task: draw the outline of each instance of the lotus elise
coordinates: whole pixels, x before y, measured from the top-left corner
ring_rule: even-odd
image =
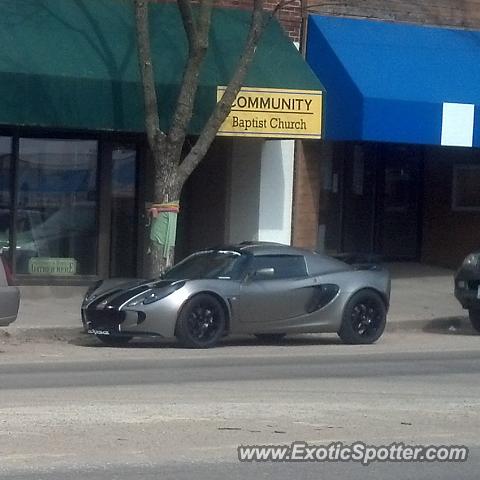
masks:
[[[280,244],[246,242],[237,245],[208,249],[192,254],[165,273],[161,278],[150,280],[129,280],[111,279],[97,282],[87,292],[82,305],[82,318],[85,329],[105,343],[117,345],[125,344],[134,337],[153,336],[176,338],[185,346],[195,348],[214,347],[224,335],[239,334],[252,334],[264,341],[276,341],[288,334],[336,332],[344,342],[351,344],[368,344],[377,341],[384,331],[390,296],[390,277],[387,271],[375,265],[352,265],[325,255]]]

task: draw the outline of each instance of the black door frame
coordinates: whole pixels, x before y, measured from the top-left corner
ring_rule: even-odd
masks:
[[[376,163],[377,167],[377,180],[375,206],[375,224],[374,245],[373,252],[381,255],[383,259],[388,260],[418,261],[421,257],[423,221],[423,203],[424,181],[424,166],[425,150],[424,146],[420,145],[388,144],[378,143]],[[387,255],[384,250],[384,246],[382,240],[385,214],[384,209],[385,178],[388,150],[395,147],[399,148],[404,147],[412,148],[417,150],[416,161],[418,161],[418,177],[413,187],[415,188],[417,217],[416,228],[416,239],[415,252],[413,256],[403,256]]]

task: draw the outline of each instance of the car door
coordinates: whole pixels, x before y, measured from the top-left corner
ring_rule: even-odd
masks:
[[[302,315],[306,312],[306,307],[311,296],[311,291],[308,287],[312,280],[308,278],[305,259],[302,255],[261,255],[253,257],[247,278],[241,285],[238,303],[241,323],[268,323],[276,321],[287,320]]]

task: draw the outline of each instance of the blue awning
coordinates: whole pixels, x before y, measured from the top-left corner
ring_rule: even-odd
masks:
[[[306,60],[326,88],[325,139],[333,140],[357,140],[393,142],[414,144],[480,146],[480,32],[454,29],[398,24],[377,21],[327,17],[313,15],[309,17]]]

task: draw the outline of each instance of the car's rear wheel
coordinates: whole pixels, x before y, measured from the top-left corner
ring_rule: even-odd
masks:
[[[480,333],[480,310],[478,309],[469,309],[469,318],[472,325],[475,330]]]
[[[385,328],[386,320],[386,306],[379,294],[372,290],[362,290],[353,295],[348,302],[344,310],[343,314],[341,327],[338,334],[345,343],[352,344],[370,344],[378,340],[381,336]]]
[[[104,344],[110,346],[117,347],[124,346],[132,340],[133,336],[122,336],[100,335],[96,335],[97,338]]]
[[[192,298],[182,309],[177,320],[176,335],[179,342],[184,346],[188,348],[210,348],[216,345],[225,332],[226,326],[226,314],[220,302],[213,296],[209,294],[199,294]]]
[[[255,337],[262,342],[267,343],[277,343],[281,341],[286,335],[285,333],[271,333],[269,334],[255,334]]]

